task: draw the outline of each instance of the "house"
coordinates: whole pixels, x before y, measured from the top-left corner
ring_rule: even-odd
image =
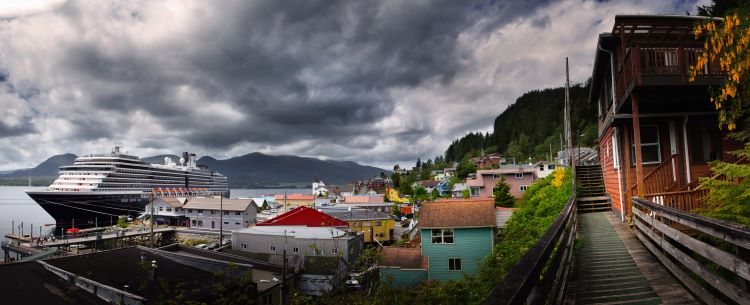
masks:
[[[485,155],[477,157],[471,158],[470,162],[480,169],[486,169],[495,168],[505,161],[500,154],[494,153],[493,154]]]
[[[420,232],[419,244],[414,248],[385,247],[383,251],[384,259],[380,264],[381,280],[386,281],[391,280],[395,283],[411,286],[417,281],[432,280],[444,281],[461,279],[465,274],[470,275],[476,274],[479,264],[483,262],[486,256],[492,254],[494,246],[495,229],[497,222],[493,199],[454,199],[445,201],[426,202],[422,205],[419,222],[417,226]]]
[[[294,225],[267,225],[241,229],[232,233],[232,249],[256,253],[281,254],[286,250],[287,255],[341,257],[348,264],[354,263],[361,253],[364,246],[364,236],[356,232],[348,232],[335,227],[330,227]]]
[[[283,194],[279,195],[275,195],[274,198],[276,203],[283,206],[288,210],[300,206],[313,206],[314,204],[315,196],[311,195],[295,194]]]
[[[181,206],[189,222],[189,226],[193,228],[210,229],[216,230],[221,229],[230,231],[240,229],[257,223],[257,213],[259,208],[253,199],[236,199],[195,197],[187,198],[185,205]],[[223,220],[223,226],[219,225]]]
[[[348,228],[349,224],[346,222],[319,211],[315,209],[304,206],[301,206],[279,215],[271,219],[259,223],[255,226],[297,226],[320,227]]]
[[[435,189],[437,189],[439,196],[443,196],[451,194],[451,192],[450,185],[451,187],[450,178],[449,180],[448,178],[441,181],[439,181],[435,187]]]
[[[419,187],[421,187],[425,189],[428,194],[432,193],[432,191],[439,183],[438,181],[432,180],[420,180],[422,181],[417,181],[413,183],[412,187],[415,189]]]
[[[696,207],[700,194],[694,190],[700,177],[710,176],[709,162],[716,160],[735,161],[727,152],[740,148],[740,143],[727,138],[727,132],[718,128],[718,113],[709,98],[708,87],[722,84],[723,76],[717,63],[710,63],[691,83],[686,75],[689,67],[694,64],[698,54],[702,51],[702,39],[695,40],[692,31],[693,25],[706,18],[694,16],[617,15],[612,30],[599,35],[592,75],[589,102],[598,104],[598,140],[599,160],[604,176],[605,188],[612,201],[612,207],[622,218],[631,213],[630,196],[639,196],[671,207],[679,200],[684,204],[683,208]],[[659,39],[653,39],[656,31],[660,33]]]
[[[562,165],[557,164],[553,162],[545,161],[540,161],[534,164],[536,168],[536,176],[538,179],[542,179],[553,173],[556,169],[557,167],[561,167]]]
[[[477,171],[475,177],[466,179],[466,183],[470,189],[472,198],[493,198],[493,188],[500,179],[501,176],[505,178],[505,182],[510,185],[510,193],[516,198],[521,198],[525,190],[537,179],[536,175],[537,167],[525,164],[517,165],[501,165],[498,169],[482,170]]]
[[[325,183],[321,180],[319,180],[316,178],[314,182],[312,184],[312,192],[311,194],[316,197],[327,197],[329,193],[329,189],[327,188]]]
[[[404,196],[405,197],[401,197],[399,191],[394,188],[390,187],[386,189],[385,193],[385,197],[387,197],[389,202],[400,203],[407,203],[409,202],[409,198]]]
[[[395,241],[397,237],[394,232],[395,228],[395,220],[391,217],[389,213],[359,208],[351,209],[328,207],[320,210],[320,211],[343,221],[347,222],[352,230],[363,234],[365,243],[377,242],[382,243],[387,243]]]
[[[154,209],[153,210],[154,218],[157,223],[178,226],[188,226],[189,222],[185,215],[185,211],[183,206],[187,199],[186,197],[170,197],[165,196],[163,197],[156,197],[153,202]],[[152,214],[151,204],[147,204],[145,207],[144,216]]]
[[[375,191],[377,193],[382,193],[382,192],[385,188],[385,179],[378,177],[371,179],[367,186],[369,190]]]
[[[359,208],[377,211],[390,212],[395,203],[391,202],[384,202],[379,202],[357,202],[351,203],[347,202],[341,203],[336,204],[335,207],[344,208],[353,208],[351,209]]]
[[[381,194],[363,194],[361,195],[357,195],[345,196],[344,199],[344,203],[350,204],[373,203],[383,203],[384,201],[384,196]]]
[[[465,183],[456,183],[455,185],[454,183],[452,190],[451,189],[452,197],[455,198],[462,198],[464,190],[470,189],[469,188],[469,186]],[[469,179],[468,176],[467,179]]]

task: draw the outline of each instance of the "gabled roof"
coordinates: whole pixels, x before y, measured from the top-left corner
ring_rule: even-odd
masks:
[[[348,227],[348,223],[336,218],[308,207],[300,206],[276,217],[257,224],[256,226],[297,226],[320,227]]]
[[[178,208],[183,206],[185,200],[184,198],[172,197],[159,197],[155,200],[163,202],[165,204],[174,208]]]
[[[422,256],[420,248],[390,247],[383,247],[382,254],[383,259],[379,264],[380,266],[399,267],[409,269],[427,269],[428,265],[427,262],[427,258]]]
[[[215,210],[221,209],[227,211],[245,211],[252,205],[256,211],[258,207],[253,199],[242,199],[212,198],[194,197],[192,198],[188,198],[187,203],[181,208],[188,209]]]
[[[454,228],[477,227],[492,227],[496,226],[495,211],[494,201],[491,197],[487,199],[457,199],[441,200],[424,203],[420,210],[420,218],[418,224],[419,228]]]
[[[311,195],[295,194],[290,194],[286,195],[286,200],[314,200],[315,196]],[[285,195],[281,194],[283,195],[276,195],[274,196],[276,200],[284,200]]]

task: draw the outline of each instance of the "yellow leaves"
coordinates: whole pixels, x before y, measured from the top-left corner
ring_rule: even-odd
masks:
[[[555,188],[559,188],[563,185],[565,178],[565,172],[561,167],[557,167],[553,174],[554,175],[553,179],[551,183]]]
[[[735,120],[743,115],[743,104],[747,105],[746,98],[739,91],[748,80],[750,68],[750,20],[743,11],[741,15],[735,12],[725,16],[721,25],[716,21],[710,20],[694,26],[693,33],[698,40],[703,37],[703,52],[699,53],[689,70],[689,81],[695,81],[696,76],[702,74],[707,71],[711,74],[715,71],[708,71],[707,67],[713,67],[711,63],[717,63],[725,75],[724,82],[719,90],[714,90],[711,94],[711,102],[719,112],[719,124],[731,130],[736,128]]]

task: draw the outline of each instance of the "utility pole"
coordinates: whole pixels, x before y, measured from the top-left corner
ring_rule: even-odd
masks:
[[[576,185],[575,165],[573,157],[572,137],[571,116],[571,109],[569,89],[570,84],[569,79],[569,70],[568,59],[566,56],[566,72],[565,95],[565,132],[567,136],[568,155],[569,159],[568,161],[570,168],[571,166],[573,185]]]
[[[220,248],[223,244],[223,196],[220,196],[220,241],[219,246]]]
[[[152,189],[152,191],[149,195],[150,209],[151,213],[150,226],[150,234],[151,248],[155,248],[154,235],[154,224],[155,220],[154,215],[154,202],[153,198],[154,194]]]

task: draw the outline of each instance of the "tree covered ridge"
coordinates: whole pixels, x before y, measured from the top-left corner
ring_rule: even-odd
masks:
[[[561,136],[563,128],[563,112],[565,91],[564,87],[530,91],[520,97],[504,111],[496,117],[492,133],[472,132],[461,138],[454,140],[444,154],[447,161],[460,161],[466,158],[484,153],[498,152],[510,157],[516,158],[519,162],[530,157],[535,160],[547,159],[551,148],[553,154],[561,149]],[[588,80],[585,84],[575,84],[570,87],[572,128],[574,134],[583,134],[580,139],[583,144],[588,146],[593,145],[597,132],[596,117],[597,107],[595,103],[588,104],[589,84]]]

